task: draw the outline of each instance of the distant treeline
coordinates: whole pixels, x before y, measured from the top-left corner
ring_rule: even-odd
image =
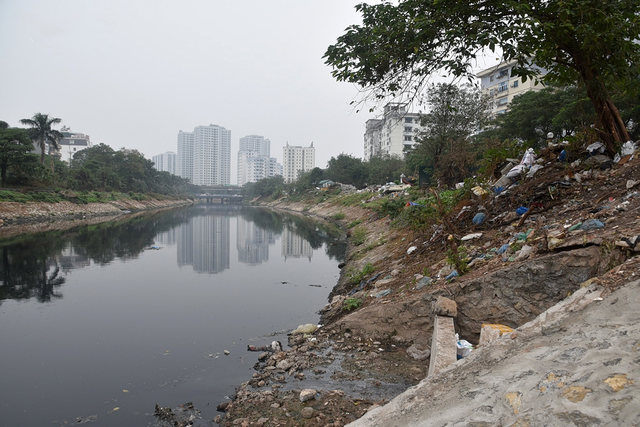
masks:
[[[0,122],[0,175],[2,187],[20,187],[68,189],[75,191],[90,191],[155,193],[165,195],[177,195],[186,193],[191,189],[188,180],[169,173],[156,170],[152,161],[147,159],[139,151],[123,148],[117,151],[104,144],[100,144],[76,152],[69,163],[60,160],[54,156],[42,156],[32,153],[36,139],[31,129],[10,128],[5,122]]]

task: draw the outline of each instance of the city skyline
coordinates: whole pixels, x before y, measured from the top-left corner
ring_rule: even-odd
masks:
[[[134,2],[86,2],[79,0],[63,0],[53,3],[41,0],[0,1],[0,54],[5,62],[18,65],[0,69],[0,118],[13,126],[20,126],[19,120],[40,112],[59,118],[74,131],[89,134],[94,145],[104,143],[116,150],[123,148],[138,150],[149,159],[160,153],[175,151],[175,134],[180,129],[189,130],[201,124],[217,123],[233,131],[231,153],[238,152],[238,136],[257,134],[270,137],[273,148],[272,156],[282,162],[280,148],[286,144],[307,145],[313,140],[317,147],[317,165],[325,167],[329,159],[343,152],[360,157],[365,121],[374,114],[354,112],[359,108],[349,104],[359,95],[358,88],[348,83],[336,82],[322,57],[328,46],[334,43],[346,27],[360,20],[354,7],[360,0],[329,0],[322,2],[265,2],[254,0],[234,2],[153,2],[149,0]]]

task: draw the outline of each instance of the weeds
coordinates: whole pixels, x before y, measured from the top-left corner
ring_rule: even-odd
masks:
[[[361,299],[355,298],[348,298],[344,301],[343,305],[343,309],[347,311],[351,311],[356,309],[360,307],[361,306],[363,301]]]
[[[351,222],[347,227],[348,228],[352,228],[360,224],[361,222],[362,224],[362,220],[355,220]]]
[[[367,232],[365,228],[361,226],[357,226],[352,230],[351,235],[351,240],[354,246],[359,246],[363,244],[366,240],[366,236]]]
[[[375,267],[371,263],[367,263],[362,270],[353,272],[348,276],[349,283],[354,285],[360,283],[366,276],[371,274],[375,271]]]
[[[347,216],[344,213],[340,212],[341,213],[337,213],[331,216],[332,219],[338,221],[343,219]]]

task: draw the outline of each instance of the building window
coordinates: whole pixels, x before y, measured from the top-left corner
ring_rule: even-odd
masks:
[[[499,85],[498,90],[499,94],[501,92],[504,92],[508,90],[508,82],[502,82]]]
[[[406,135],[404,137],[404,141],[412,141],[412,136]]]
[[[411,133],[412,131],[412,127],[406,127],[405,125],[404,129],[404,133],[405,132]]]
[[[509,72],[509,70],[507,69],[505,70],[503,70],[499,72],[499,74],[498,78],[503,78],[508,76]]]
[[[517,88],[519,85],[519,80],[515,80],[514,82],[513,80],[512,86],[513,88]]]
[[[413,118],[411,117],[405,117],[405,123],[411,123],[413,122]]]
[[[508,99],[507,97],[503,97],[503,98],[497,100],[497,105],[499,106],[506,105],[508,101]]]

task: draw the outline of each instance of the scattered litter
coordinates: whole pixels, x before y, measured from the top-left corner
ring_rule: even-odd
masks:
[[[536,172],[537,172],[542,169],[543,169],[543,166],[538,164],[536,164],[531,167],[526,176],[528,178],[530,178],[534,176]]]
[[[592,219],[585,221],[582,225],[582,230],[588,231],[587,230],[604,228],[604,223],[601,221],[597,219]]]
[[[559,156],[558,157],[558,161],[563,162],[566,160],[566,154],[567,156],[566,150],[562,150]]]
[[[520,164],[511,169],[506,175],[507,178],[513,179],[517,179],[523,172],[527,170],[527,165],[523,164]]]
[[[516,256],[515,261],[518,261],[523,260],[529,257],[529,256],[533,251],[533,247],[532,247],[528,245],[524,245],[521,249],[521,250],[517,252]]]
[[[499,255],[500,255],[506,252],[509,248],[509,244],[504,244],[495,252]]]
[[[519,215],[524,215],[529,209],[525,207],[521,206],[516,209],[516,213]]]
[[[455,270],[453,270],[450,274],[445,277],[446,280],[449,280],[459,276],[458,272]]]
[[[231,354],[230,353],[230,351],[226,350],[224,350],[224,354],[227,355]]]
[[[578,230],[583,226],[583,224],[582,222],[578,222],[578,223],[573,225],[569,227],[568,231],[570,232]]]
[[[640,183],[640,179],[639,181],[633,180],[627,180],[626,185],[626,189],[631,189]]]
[[[415,246],[411,246],[407,251],[407,255],[409,255],[413,253],[413,252],[417,250],[417,247]]]
[[[463,236],[461,239],[461,241],[466,241],[478,238],[482,236],[484,234],[482,233],[474,233]]]
[[[427,276],[425,276],[417,283],[416,288],[418,290],[423,288],[424,287],[429,285],[433,282],[431,278]]]
[[[479,197],[484,197],[488,195],[489,194],[487,190],[480,186],[476,186],[471,189],[474,194]]]
[[[93,422],[97,420],[97,415],[91,415],[87,417],[77,417],[76,420],[75,424],[83,424]]]
[[[473,224],[478,225],[482,224],[485,220],[487,215],[485,213],[481,212],[478,212],[474,217],[472,221]]]
[[[522,159],[521,164],[530,167],[534,165],[536,158],[536,156],[533,148],[528,148],[530,149],[527,149]]]
[[[388,295],[391,294],[392,290],[391,289],[388,289],[381,291],[373,295],[377,298],[380,298]]]
[[[589,152],[589,154],[593,155],[597,152],[602,153],[604,153],[605,149],[604,143],[600,142],[596,142],[591,144],[585,149]]]
[[[516,235],[516,239],[519,241],[526,241],[531,234],[533,230],[531,229],[530,229],[525,233],[526,232],[517,233]]]
[[[467,341],[459,339],[459,335],[457,333],[456,336],[456,343],[458,360],[459,359],[466,357],[471,353],[473,349],[473,345]]]
[[[624,143],[621,149],[620,155],[623,157],[628,155],[632,155],[636,151],[636,147],[634,143],[631,141],[626,141],[628,142]]]
[[[158,250],[162,249],[162,247],[156,246],[151,246],[147,248],[150,250]]]
[[[307,324],[303,325],[299,325],[298,328],[291,332],[291,334],[310,334],[314,332],[318,329],[318,326],[314,324]]]

